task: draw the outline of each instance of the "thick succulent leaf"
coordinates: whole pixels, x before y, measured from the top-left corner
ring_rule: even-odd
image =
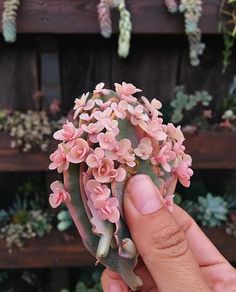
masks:
[[[64,173],[64,182],[66,189],[70,192],[71,198],[71,202],[67,202],[67,206],[74,222],[82,238],[83,242],[86,247],[95,258],[96,256],[100,238],[92,232],[92,226],[88,218],[84,207],[82,198],[79,191],[80,188],[79,183],[79,169],[77,165],[70,164],[69,170]],[[131,289],[135,291],[142,285],[142,281],[139,277],[134,274],[133,270],[137,262],[137,258],[128,259],[123,257],[119,256],[117,249],[110,248],[108,255],[104,258],[99,258],[98,260],[107,267],[112,270],[120,274],[124,280]]]
[[[137,133],[134,127],[127,118],[123,120],[119,119],[119,131],[120,131],[118,135],[118,139],[120,140],[126,138],[128,138],[131,142],[133,147],[137,147],[139,143],[139,140],[137,136]]]

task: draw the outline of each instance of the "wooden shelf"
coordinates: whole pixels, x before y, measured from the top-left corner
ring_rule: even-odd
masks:
[[[79,236],[75,230],[73,233],[73,238],[71,238],[71,234],[69,234],[70,240],[66,240],[62,233],[55,231],[49,235],[42,238],[33,239],[27,242],[25,247],[21,248],[14,248],[10,254],[7,248],[4,241],[0,241],[0,269],[3,268],[35,268],[50,267],[57,268],[55,267],[78,266],[86,266],[95,264],[95,259],[91,256],[82,243]]]
[[[192,156],[193,160],[193,168],[198,169],[236,169],[236,148],[233,146],[236,145],[236,134],[231,132],[203,132],[190,136],[186,136],[185,147],[186,145],[186,152]],[[0,133],[0,171],[47,171],[49,163],[50,163],[49,156],[56,148],[56,144],[52,142],[50,149],[47,153],[39,152],[35,152],[23,153],[9,147],[10,143],[10,139],[8,135],[4,133]]]
[[[65,34],[80,33],[99,34],[99,26],[97,18],[96,6],[100,1],[88,0],[46,0],[42,1],[34,0],[29,1],[22,1],[17,17],[17,29],[19,33],[61,33]],[[184,34],[184,29],[183,18],[178,14],[174,14],[168,13],[163,1],[151,0],[140,1],[134,0],[126,0],[127,6],[131,13],[134,34]],[[203,0],[203,15],[200,24],[203,33],[210,34],[214,34],[218,33],[218,25],[219,9],[221,0]],[[3,6],[3,0],[0,0],[0,14],[2,14]],[[114,12],[116,19],[119,14]],[[117,33],[117,24],[114,30]]]
[[[41,239],[33,239],[27,242],[27,245],[21,249],[15,248],[9,253],[3,241],[0,242],[0,269],[17,268],[49,268],[81,266],[85,266],[94,265],[95,260],[86,249],[83,245],[76,231],[72,232],[74,237],[68,241],[62,233],[56,231]],[[236,261],[236,238],[228,235],[225,232],[222,228],[214,228],[212,229],[204,229],[205,232],[210,239],[224,256],[230,261]]]
[[[236,149],[234,145],[236,145],[236,134],[231,132],[215,132],[202,132],[198,134],[190,136],[186,136],[185,147],[186,145],[186,152],[192,156],[193,162],[193,168],[198,169],[236,169]]]

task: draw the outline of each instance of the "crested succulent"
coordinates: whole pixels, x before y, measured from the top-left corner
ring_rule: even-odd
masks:
[[[193,173],[191,167],[191,157],[184,152],[185,148],[182,144],[184,139],[180,126],[176,127],[172,123],[164,124],[160,114],[161,103],[156,99],[149,101],[143,96],[138,100],[133,94],[142,91],[133,85],[125,82],[121,84],[115,83],[115,91],[104,88],[104,83],[99,83],[91,94],[88,92],[75,100],[74,111],[74,122],[67,121],[63,128],[54,133],[54,138],[60,141],[56,150],[50,156],[51,162],[49,169],[57,169],[58,173],[63,173],[64,183],[56,181],[51,184],[52,193],[49,198],[50,205],[55,208],[63,202],[65,203],[86,247],[96,258],[100,262],[112,270],[120,273],[124,280],[132,290],[137,290],[142,284],[142,280],[134,274],[133,270],[136,265],[138,255],[126,224],[122,206],[124,186],[127,180],[133,175],[140,173],[149,175],[160,191],[163,202],[171,212],[173,207],[173,194],[178,180],[187,188],[190,184],[190,178]]]

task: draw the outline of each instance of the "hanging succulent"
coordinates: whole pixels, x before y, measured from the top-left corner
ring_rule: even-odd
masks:
[[[16,22],[17,10],[20,4],[20,0],[4,0],[4,5],[3,3],[4,9],[2,17],[2,29],[4,38],[6,42],[11,42],[9,43],[15,42],[16,38]]]
[[[223,65],[222,72],[225,73],[230,63],[230,60],[236,36],[236,0],[222,0],[220,15],[220,30],[223,34],[224,44],[224,49],[222,53],[223,55]]]
[[[111,36],[112,32],[111,8],[113,7],[117,7],[119,11],[120,15],[119,24],[119,30],[120,30],[118,42],[118,54],[120,57],[125,58],[129,55],[130,45],[131,33],[132,27],[130,13],[127,9],[125,4],[125,0],[100,0],[100,2],[97,7],[99,23],[100,23],[100,27],[101,33],[105,38],[109,38]]]
[[[100,23],[100,30],[103,37],[108,38],[111,36],[112,32],[112,24],[111,15],[110,6],[107,0],[100,0],[100,2],[97,7],[99,23]]]
[[[60,141],[57,150],[49,156],[52,162],[49,168],[64,174],[64,185],[59,180],[51,184],[52,193],[49,198],[51,206],[55,208],[63,202],[66,204],[86,247],[101,263],[120,274],[132,290],[137,290],[142,284],[142,280],[132,272],[137,262],[137,252],[126,225],[122,207],[124,186],[127,180],[136,173],[144,173],[149,175],[157,186],[163,196],[163,202],[171,211],[173,207],[173,194],[178,179],[186,187],[190,186],[190,178],[193,173],[191,169],[191,157],[184,152],[185,148],[182,144],[184,140],[180,127],[176,127],[172,124],[163,124],[160,111],[161,104],[156,98],[149,102],[143,95],[139,102],[134,94],[141,91],[133,85],[124,82],[121,84],[115,83],[115,91],[104,88],[104,83],[98,84],[92,94],[88,92],[75,100],[74,113],[74,123],[68,122],[59,130],[54,133],[54,138]]]
[[[200,18],[202,14],[202,0],[181,0],[180,3],[179,7],[179,11],[184,14],[185,22],[185,32],[188,37],[190,54],[189,52],[190,62],[192,66],[198,66],[200,62],[199,57],[201,54],[202,56],[205,46],[206,45],[201,42],[201,31],[198,25],[199,23]]]
[[[167,8],[170,13],[174,13],[178,11],[178,5],[176,0],[164,0],[164,2]]]

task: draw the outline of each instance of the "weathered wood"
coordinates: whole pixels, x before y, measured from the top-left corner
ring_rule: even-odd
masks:
[[[33,0],[29,1],[23,1],[19,10],[17,21],[18,27],[18,32],[25,33],[99,33],[99,24],[98,26],[96,7],[99,1],[89,0],[39,0]],[[131,11],[133,26],[133,33],[146,34],[157,34],[155,33],[166,34],[171,33],[182,34],[184,30],[182,15],[168,13],[164,5],[164,1],[148,0],[143,1],[131,0],[127,0],[127,8]],[[221,0],[204,0],[203,15],[200,25],[204,33],[214,34],[218,32],[218,14]],[[2,4],[3,0],[1,0],[0,14],[2,14]],[[117,32],[117,23],[114,28],[114,31]]]
[[[74,38],[73,40],[66,37],[61,40],[61,71],[62,93],[62,108],[64,112],[67,112],[73,108],[75,98],[88,91],[92,91],[95,87],[95,85],[102,81],[106,83],[106,86],[111,86],[111,77],[112,57],[111,40],[104,40],[98,37],[92,37],[84,37]]]
[[[35,106],[33,98],[33,94],[37,89],[37,70],[36,53],[32,47],[24,46],[16,47],[8,46],[5,44],[0,47],[0,106],[7,108],[22,110],[31,109]]]
[[[76,233],[73,239],[72,238],[67,242],[63,237],[62,233],[54,232],[52,234],[40,239],[33,239],[28,242],[27,246],[21,249],[15,248],[10,254],[7,250],[3,241],[0,242],[0,268],[8,269],[19,268],[38,268],[61,267],[86,266],[94,264],[95,260],[85,248]],[[204,231],[209,238],[226,258],[228,261],[236,261],[236,238],[226,234],[222,228],[216,228],[206,229],[205,227]]]
[[[192,156],[193,160],[193,168],[198,169],[232,169],[236,168],[236,149],[232,146],[236,144],[236,133],[216,132],[203,132],[192,136],[186,136],[185,147],[186,145],[186,152]],[[34,151],[27,153],[23,153],[9,147],[10,144],[9,137],[6,133],[0,133],[0,171],[47,171],[50,162],[49,155],[52,151],[56,149],[56,145],[52,141],[49,152],[45,153]]]
[[[30,240],[25,247],[21,248],[21,249],[15,247],[11,253],[9,253],[5,245],[5,241],[0,241],[0,268],[21,268],[25,267],[30,268],[54,267],[79,266],[85,266],[94,264],[95,262],[94,258],[92,257],[83,245],[79,237],[76,232],[73,233],[74,235],[69,234],[70,239],[66,240],[62,233],[56,231],[51,233],[51,234],[40,239],[39,238]]]
[[[236,137],[235,133],[217,132],[203,132],[198,134],[186,137],[185,145],[186,147],[186,152],[192,156],[193,162],[193,168],[198,169],[236,169],[236,150],[234,146],[236,143]]]
[[[44,108],[48,108],[53,101],[57,100],[61,101],[61,88],[60,79],[59,56],[59,52],[58,43],[55,38],[51,36],[50,37],[42,37],[38,38],[40,55],[40,88],[42,91],[44,98]]]
[[[56,149],[55,145],[53,143],[49,151],[45,153],[40,151],[31,151],[27,153],[24,153],[16,149],[10,148],[10,136],[6,133],[0,133],[0,171],[47,171],[50,162],[49,157],[52,151]]]
[[[207,236],[213,243],[226,259],[231,262],[236,261],[236,237],[226,234],[224,228],[203,228],[203,230]]]

